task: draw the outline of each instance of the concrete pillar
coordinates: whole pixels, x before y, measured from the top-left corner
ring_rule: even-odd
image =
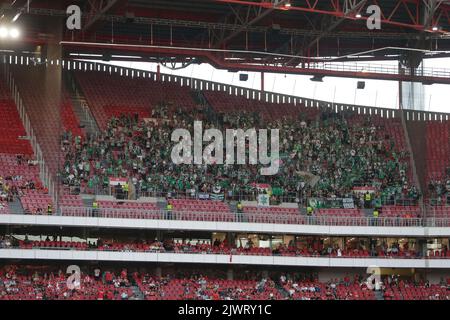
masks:
[[[421,255],[422,257],[426,257],[427,253],[427,240],[422,238],[417,240],[417,250]]]
[[[236,236],[235,237],[235,233],[228,232],[225,239],[228,245],[230,246],[234,245]],[[214,238],[213,241],[215,240]]]
[[[264,86],[264,81],[265,83],[264,76],[264,72],[261,72],[261,92],[264,92],[265,91]]]
[[[232,268],[229,268],[227,271],[227,280],[234,280],[234,272]]]
[[[162,275],[162,268],[160,267],[156,267],[155,270],[155,276],[157,277],[161,277]]]
[[[45,84],[44,89],[44,93],[45,100],[50,102],[42,104],[42,113],[48,115],[48,118],[52,118],[57,119],[57,123],[52,124],[57,126],[59,136],[53,137],[45,137],[48,139],[48,143],[55,146],[56,150],[60,150],[59,143],[59,138],[63,130],[62,125],[61,105],[62,79],[62,71],[61,64],[56,63],[57,60],[61,61],[62,55],[62,47],[60,44],[64,31],[63,26],[66,26],[61,17],[46,17],[46,24],[48,33],[53,35],[54,39],[44,46],[44,57],[53,62],[53,65],[49,62],[44,72],[44,77],[41,81]],[[59,212],[59,206],[60,184],[55,180],[55,191],[52,195],[54,199],[53,210],[54,214]],[[61,167],[61,156],[58,156],[57,170],[59,171]],[[57,101],[58,105],[54,105],[53,101]],[[52,192],[49,185],[49,191]],[[50,163],[46,163],[48,167]]]
[[[83,233],[82,231],[83,235],[83,238],[86,239],[89,237],[89,233],[88,228],[83,228]]]
[[[425,92],[424,85],[419,82],[405,82],[399,81],[399,104],[402,109],[419,110],[425,110]],[[420,63],[417,68],[408,68],[399,63],[399,73],[404,74],[405,72],[414,73],[417,75],[421,75],[422,73],[423,63]]]

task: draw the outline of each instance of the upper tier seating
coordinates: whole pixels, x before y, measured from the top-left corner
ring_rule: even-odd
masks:
[[[129,202],[107,201],[98,201],[99,207],[100,208],[104,208],[123,209],[127,209],[146,210],[158,210],[156,203],[142,202]]]
[[[48,214],[48,205],[52,206],[52,214],[53,212],[53,202],[51,198],[48,194],[45,194],[36,190],[30,190],[24,194],[21,198],[21,202],[25,212],[33,214]]]
[[[33,151],[29,142],[26,138],[27,135],[14,103],[9,100],[0,100],[0,153],[15,154],[32,155]]]
[[[427,149],[426,152],[427,174],[427,181],[434,180],[442,180],[446,178],[445,169],[450,167],[450,122],[445,122],[429,121],[426,125],[426,129],[427,133],[426,138]]]
[[[297,215],[300,213],[298,209],[299,208],[293,208],[273,207],[275,206],[269,207],[261,207],[249,206],[245,206],[243,207],[243,211],[244,213],[257,214],[270,214]]]
[[[161,211],[158,207],[156,203],[142,202],[131,202],[109,201],[101,200],[97,202],[99,207],[98,212],[99,217],[121,218],[140,219],[160,219],[163,217]],[[64,215],[71,216],[86,216],[86,211],[82,205],[80,206],[74,206],[72,207],[68,206],[64,208]]]
[[[327,209],[321,208],[316,211],[315,214],[316,215],[320,217],[323,216],[344,217],[363,217],[364,215],[363,211],[362,211],[358,209]]]
[[[33,151],[28,140],[19,138],[21,137],[26,138],[26,132],[16,108],[15,104],[11,98],[9,90],[4,81],[0,81],[0,149],[0,153],[15,154],[32,155]]]
[[[209,91],[207,90],[203,92],[207,100],[218,113],[227,113],[240,112],[244,110],[248,112],[254,112],[260,115],[265,121],[273,121],[284,117],[297,118],[300,113],[307,119],[312,119],[319,114],[319,110],[316,108],[307,108],[301,105],[294,106],[293,104],[281,103],[272,103],[249,99],[243,96],[239,96],[231,95],[226,92],[220,91]]]
[[[223,202],[219,201],[206,200],[184,199],[172,199],[174,200],[169,200],[173,205],[175,211],[190,211],[213,212],[231,212],[227,204]]]
[[[317,280],[313,281],[301,281],[295,282],[289,281],[284,284],[284,288],[289,294],[291,299],[298,300],[375,300],[374,292],[356,282],[350,283],[348,287],[341,283],[331,282],[328,284],[322,283]]]
[[[242,219],[245,221],[259,223],[298,223],[304,221],[304,220],[300,215],[298,208],[267,207],[243,206],[243,212]]]
[[[0,177],[3,186],[9,190],[10,195],[18,196],[25,211],[31,213],[36,213],[37,211],[46,212],[48,204],[52,205],[52,201],[46,191],[43,187],[39,177],[39,167],[37,162],[33,157],[33,151],[29,140],[26,139],[26,133],[15,104],[12,100],[4,82],[0,81],[0,143]],[[0,213],[10,213],[7,203],[2,203]],[[12,196],[9,200],[12,201]]]
[[[18,161],[17,155],[11,154],[0,153],[0,176],[6,179],[6,177],[12,177],[8,182],[11,186],[15,186],[19,187],[24,185],[28,181],[39,182],[39,167],[36,165],[32,165],[28,164],[28,160],[22,160],[20,165]],[[32,161],[32,159],[28,159]]]
[[[64,127],[66,131],[70,131],[72,134],[72,136],[78,136],[83,137],[86,135],[85,134],[84,130],[80,128],[80,124],[79,120],[75,114],[73,110],[73,107],[71,102],[69,98],[65,97],[62,107],[62,122]]]
[[[199,278],[199,280],[177,279],[170,280],[160,287],[158,291],[154,291],[154,283],[161,280],[157,278],[142,278],[138,280],[139,289],[144,292],[146,300],[177,300],[181,299],[196,300],[210,299],[213,300],[221,300],[227,297],[237,300],[267,300],[271,299],[278,300],[282,299],[282,295],[275,287],[272,281],[269,280],[259,291],[255,289],[258,285],[258,281],[242,280],[227,280],[219,279]]]
[[[71,102],[64,88],[58,89],[56,84],[60,81],[57,71],[46,73],[45,67],[38,67],[18,66],[12,68],[12,72],[26,110],[40,146],[47,164],[51,172],[56,173],[58,166],[58,162],[63,161],[60,157],[60,137],[64,131],[71,131],[74,138],[76,135],[85,136],[79,126],[79,122],[73,111]]]
[[[88,247],[86,242],[66,241],[29,241],[19,240],[19,248],[22,249],[31,249],[35,248],[44,249],[69,249],[82,250],[86,250]]]
[[[418,217],[419,217],[420,213],[420,208],[416,206],[383,206],[381,210],[380,217],[403,217],[407,215],[408,215],[413,218]]]
[[[81,275],[81,279],[82,290],[70,290],[67,284],[67,276],[49,268],[43,268],[23,267],[19,269],[17,266],[8,266],[0,270],[0,300],[123,300],[122,294],[127,294],[125,299],[132,298],[134,294],[132,289],[129,285],[129,280],[125,279],[121,276],[108,272],[106,274],[111,273],[104,278],[112,279],[105,284],[100,280],[95,280],[93,275],[89,276],[83,273]],[[119,286],[113,285],[116,280]]]
[[[160,103],[164,102],[177,108],[179,107],[188,110],[195,108],[195,104],[192,98],[190,88],[181,86],[177,83],[166,82],[162,83],[146,78],[137,78],[123,77],[116,74],[112,75],[102,72],[83,72],[79,71],[75,73],[77,81],[78,81],[87,100],[89,106],[101,129],[105,129],[108,121],[111,116],[117,116],[123,113],[133,114],[138,113],[141,118],[150,116],[153,108]]]
[[[448,295],[448,289],[444,286],[433,284],[426,286],[422,283],[420,284],[416,284],[405,281],[401,281],[398,286],[390,285],[385,280],[386,289],[384,293],[384,299],[387,300],[438,300],[445,299]]]
[[[0,214],[10,214],[10,210],[9,207],[8,202],[5,201],[0,199]]]
[[[440,205],[436,206],[430,206],[428,209],[428,213],[430,217],[443,218],[450,217],[450,205]]]
[[[174,213],[182,213],[182,220],[196,220],[200,219],[200,214],[203,220],[222,221],[234,221],[235,217],[233,213],[232,214],[229,207],[226,203],[219,201],[206,200],[184,199],[173,199],[168,201],[173,205],[173,209]]]
[[[331,196],[342,197],[351,192],[355,185],[378,185],[382,190],[384,197],[396,196],[416,198],[418,195],[408,176],[409,157],[407,152],[398,152],[395,148],[395,139],[380,133],[384,128],[372,127],[369,123],[356,128],[349,125],[346,120],[329,113],[321,113],[322,121],[314,120],[310,123],[285,119],[280,124],[284,129],[281,138],[283,142],[280,152],[283,156],[279,173],[272,176],[262,176],[257,173],[258,166],[233,166],[230,170],[238,170],[240,178],[224,174],[220,166],[209,166],[207,171],[202,167],[179,166],[181,171],[174,174],[166,174],[174,170],[170,155],[170,143],[166,141],[174,129],[189,122],[189,118],[192,114],[178,113],[170,118],[170,123],[144,123],[125,117],[111,119],[106,130],[100,138],[90,140],[81,149],[74,145],[67,148],[64,177],[65,183],[69,183],[69,175],[76,175],[74,180],[86,191],[86,184],[93,186],[88,191],[96,187],[104,188],[104,181],[113,176],[127,176],[135,179],[139,190],[152,191],[159,193],[175,192],[186,193],[185,185],[204,185],[207,189],[203,192],[211,192],[215,184],[221,184],[225,188],[233,184],[236,191],[246,195],[254,191],[253,183],[266,183],[281,190],[281,194],[297,194],[298,183],[307,179],[301,172],[309,172],[319,177],[318,183],[304,192],[313,196],[324,197]],[[239,125],[240,120],[251,126],[256,120],[250,114],[234,114],[227,118],[224,127]],[[85,167],[89,159],[89,171],[74,173],[73,165]],[[186,176],[192,177],[195,173],[196,181],[186,181]],[[319,141],[311,140],[313,136],[318,137]],[[116,145],[116,140],[120,140],[120,146]],[[329,139],[337,139],[332,144]],[[154,112],[162,110],[155,107]],[[245,178],[249,183],[243,183]],[[347,116],[353,120],[352,115]]]
[[[426,188],[428,198],[432,204],[429,211],[431,211],[430,216],[443,217],[450,217],[450,211],[444,207],[450,205],[450,122],[448,121],[441,122],[435,121],[428,121],[426,124],[426,144],[427,148],[426,153],[426,174],[425,178],[427,183]]]

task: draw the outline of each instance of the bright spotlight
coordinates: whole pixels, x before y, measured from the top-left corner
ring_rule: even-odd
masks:
[[[5,27],[0,27],[0,38],[6,38],[8,35],[8,29]]]
[[[21,16],[22,12],[19,11],[13,18],[12,21],[13,22],[17,21],[20,16]]]
[[[438,31],[439,30],[438,26],[433,26],[432,29],[434,31]]]
[[[359,19],[360,18],[363,16],[359,13],[357,13],[355,17]]]
[[[16,28],[12,28],[9,33],[10,37],[14,39],[17,39],[20,35],[20,33],[18,29]]]

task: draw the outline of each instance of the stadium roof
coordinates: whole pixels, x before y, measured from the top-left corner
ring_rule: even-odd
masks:
[[[450,1],[444,0],[220,0],[67,0],[60,1],[31,0],[28,8],[27,0],[4,1],[1,11],[5,19],[10,19],[22,11],[21,23],[27,26],[24,33],[29,44],[40,44],[60,38],[46,28],[44,16],[65,17],[67,5],[78,4],[83,12],[82,30],[74,32],[64,29],[62,37],[67,54],[73,52],[84,54],[100,53],[106,59],[115,54],[117,60],[175,62],[186,64],[206,61],[220,68],[289,73],[297,73],[296,68],[312,61],[329,61],[330,57],[338,57],[331,61],[400,60],[408,66],[414,67],[425,57],[450,56]],[[372,5],[378,5],[381,10],[381,30],[369,30],[366,24],[369,16],[366,9]]]

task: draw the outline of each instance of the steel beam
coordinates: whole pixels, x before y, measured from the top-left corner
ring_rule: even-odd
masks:
[[[86,32],[96,23],[99,21],[102,16],[112,9],[117,5],[124,2],[123,0],[88,0],[87,3],[88,7],[86,11],[89,12],[86,17],[86,21],[84,23],[83,31]]]
[[[239,24],[238,28],[229,35],[222,41],[215,45],[215,47],[221,47],[237,36],[243,32],[248,30],[248,28],[271,14],[275,9],[274,7],[264,10],[263,7],[257,7],[257,10],[250,10],[256,8],[249,6],[244,18],[239,15],[239,11],[237,11],[230,6],[235,14],[236,14],[238,18],[237,21]],[[288,0],[269,0],[274,5],[280,6],[284,6]],[[266,3],[268,0],[260,0],[260,3]]]
[[[244,0],[214,0],[219,3],[237,4],[251,6],[257,6],[269,9],[271,8],[281,10],[298,11],[332,16],[349,20],[356,20],[358,19],[365,20],[369,19],[364,14],[367,7],[371,5],[378,5],[381,10],[381,23],[394,26],[409,28],[421,31],[421,30],[432,31],[427,25],[420,22],[421,14],[425,11],[424,6],[421,5],[422,1],[428,5],[430,2],[437,1],[441,2],[434,12],[435,23],[439,23],[441,19],[449,20],[450,5],[444,0],[397,0],[395,5],[392,9],[381,6],[378,0],[367,0],[361,12],[361,18],[356,18],[355,15],[345,11],[346,6],[350,6],[358,0],[323,0],[319,1],[315,0],[296,1],[295,4],[288,8],[275,6],[270,2],[259,2]],[[398,17],[401,16],[406,17],[406,21],[401,21]],[[324,10],[324,3],[328,4]]]
[[[171,47],[130,45],[80,42],[61,42],[65,48],[71,48],[72,51],[76,49],[86,49],[96,53],[96,49],[102,52],[106,49],[110,50],[125,51],[141,54],[160,55],[162,54],[174,56],[178,56],[197,57],[210,64],[218,68],[233,71],[244,71],[307,75],[315,75],[335,77],[341,77],[371,79],[383,80],[416,82],[431,83],[450,84],[450,69],[446,70],[441,70],[437,73],[424,72],[424,76],[420,75],[399,73],[397,68],[388,70],[381,69],[368,72],[349,69],[332,69],[318,68],[313,65],[308,66],[292,67],[281,65],[244,64],[226,61],[217,57],[210,52],[202,50],[197,50],[190,48],[175,48]]]

